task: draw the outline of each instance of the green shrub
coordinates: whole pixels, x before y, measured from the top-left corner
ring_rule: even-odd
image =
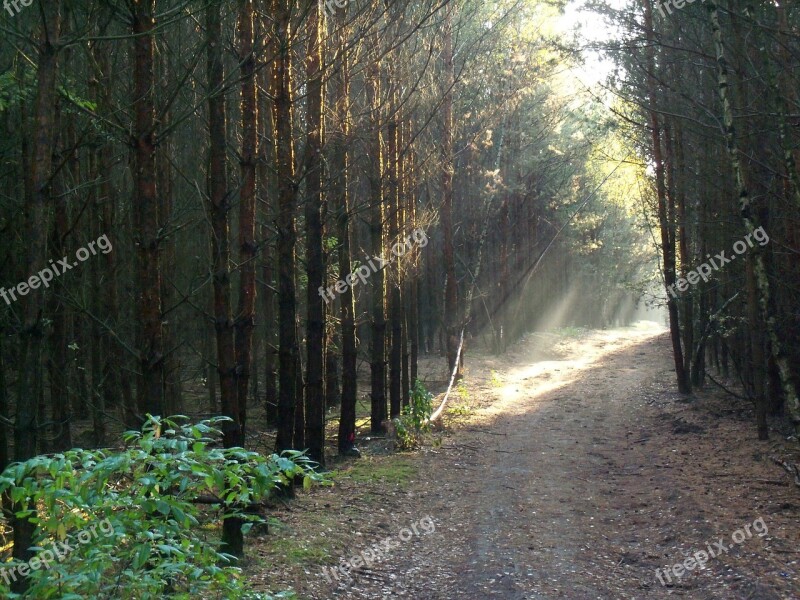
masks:
[[[242,508],[270,496],[276,488],[302,476],[306,487],[321,479],[304,453],[291,451],[266,457],[240,448],[221,449],[219,424],[229,419],[222,417],[188,425],[186,416],[162,419],[151,416],[141,432],[127,432],[124,437],[127,448],[120,451],[75,449],[56,455],[35,457],[25,462],[10,465],[0,477],[0,493],[6,493],[24,509],[16,514],[35,525],[33,556],[43,555],[54,543],[67,541],[72,550],[58,561],[32,572],[27,577],[28,589],[22,596],[11,592],[6,581],[0,577],[0,598],[118,599],[203,598],[270,598],[265,594],[250,593],[232,557],[221,552],[215,525],[222,519],[235,516],[245,520],[244,530],[262,518],[241,512]],[[91,542],[69,543],[70,539],[102,522],[107,524]],[[4,565],[6,572],[20,563],[10,562]]]
[[[398,444],[401,449],[411,449],[418,445],[421,434],[428,431],[430,427],[428,421],[432,414],[432,405],[433,395],[424,386],[421,381],[417,379],[411,392],[410,403],[402,409],[401,416],[394,421]]]

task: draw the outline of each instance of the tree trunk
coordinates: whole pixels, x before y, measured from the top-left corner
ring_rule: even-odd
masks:
[[[59,34],[61,25],[61,0],[54,0],[42,6],[43,30],[38,50],[37,87],[34,108],[32,161],[26,202],[24,239],[27,245],[24,272],[32,275],[40,272],[46,265],[48,222],[47,208],[52,174],[52,152],[57,100],[56,91]],[[44,333],[44,291],[40,284],[35,287],[31,286],[27,295],[20,299],[23,323],[19,336],[20,344],[17,354],[19,364],[14,442],[14,460],[25,461],[37,453],[37,409],[42,380],[42,349]],[[32,550],[34,526],[31,516],[20,519],[15,517],[11,520],[14,538],[13,557],[24,562],[33,556]],[[13,586],[14,592],[22,592],[27,586],[25,580],[21,578]],[[24,509],[20,504],[12,507],[15,512]]]
[[[390,327],[389,374],[390,418],[395,418],[400,415],[401,407],[402,377],[402,309],[400,288],[401,258],[392,250],[387,257],[392,262],[387,270],[388,274]],[[395,244],[400,243],[400,213],[398,175],[398,128],[394,93],[389,109],[392,115],[387,128],[387,191],[389,211],[389,231],[390,249]]]
[[[260,128],[265,139],[271,142],[260,144],[261,159],[259,163],[258,184],[261,190],[262,222],[262,239],[263,305],[265,330],[264,385],[266,419],[268,426],[274,426],[277,421],[278,391],[277,385],[278,349],[277,305],[276,258],[271,226],[275,221],[277,213],[277,190],[278,186],[276,168],[277,160],[275,140],[275,113],[273,100],[276,93],[276,82],[271,69],[262,69],[259,75],[262,81],[261,86],[268,93],[259,95],[260,110],[259,115]],[[268,35],[267,52],[268,60],[272,60],[278,53],[278,41],[275,35]],[[262,26],[262,31],[271,27],[265,17]]]
[[[246,413],[252,362],[253,337],[256,296],[255,276],[257,252],[256,236],[256,172],[258,152],[258,110],[255,74],[254,35],[254,11],[253,0],[240,0],[239,13],[239,27],[241,91],[242,149],[240,157],[241,182],[239,192],[239,212],[238,261],[240,270],[238,304],[234,321],[235,341],[236,402],[227,407],[223,406],[223,413],[234,420],[236,431],[232,426],[227,432],[226,445],[243,447],[245,442]]]
[[[367,71],[367,95],[371,118],[368,148],[370,163],[369,185],[370,193],[369,221],[371,264],[378,258],[383,258],[383,162],[382,147],[379,42],[376,34],[372,38],[372,45],[375,56],[371,58]],[[371,430],[373,434],[384,432],[384,423],[387,418],[385,341],[386,333],[384,279],[385,274],[382,267],[372,267],[373,273],[370,278],[371,292],[371,335],[370,358],[371,388]]]
[[[323,250],[323,173],[322,151],[323,137],[322,32],[322,17],[319,0],[312,0],[307,20],[308,28],[308,45],[306,61],[306,82],[308,93],[308,104],[306,115],[305,181],[307,195],[305,205],[307,293],[306,384],[305,389],[305,438],[309,457],[324,467],[325,417],[324,379],[325,321],[324,300],[319,290],[323,288],[325,269]]]
[[[220,3],[210,2],[206,10],[208,45],[207,73],[209,92],[209,159],[208,172],[209,216],[212,232],[212,262],[214,297],[214,322],[216,338],[216,360],[223,414],[237,402],[237,392],[235,374],[233,324],[231,313],[230,252],[230,233],[229,222],[230,200],[227,184],[227,105],[223,86],[225,77],[222,58],[223,54]]]
[[[296,322],[295,255],[296,235],[294,210],[296,194],[292,132],[292,68],[289,50],[291,9],[292,3],[288,0],[273,0],[273,12],[279,51],[273,62],[273,73],[276,92],[274,101],[278,171],[278,252],[279,354],[279,389],[276,451],[294,448],[294,430],[297,389],[298,349]]]
[[[68,380],[69,369],[68,340],[70,313],[58,294],[49,294],[47,301],[48,312],[52,315],[52,325],[49,338],[49,357],[47,362],[49,383],[51,416],[54,423],[53,438],[50,449],[56,453],[72,448],[71,429],[71,408],[73,400]],[[52,255],[62,257],[67,255],[66,239],[69,229],[68,196],[64,191],[63,173],[54,177],[53,188],[54,219],[52,225],[49,248]],[[67,141],[68,147],[75,141]],[[64,158],[59,156],[58,163]],[[99,342],[95,338],[94,345]]]
[[[158,219],[158,203],[156,185],[155,105],[154,42],[156,0],[143,0],[133,5],[132,24],[134,51],[134,82],[133,87],[135,122],[132,143],[134,150],[134,195],[132,212],[136,223],[134,234],[137,262],[136,280],[138,287],[137,310],[139,367],[137,390],[137,405],[140,418],[147,414],[164,415],[164,355],[162,321],[160,235]]]
[[[674,287],[676,280],[676,267],[674,225],[670,222],[667,210],[667,199],[663,158],[661,144],[661,128],[657,111],[656,78],[655,44],[653,36],[652,0],[643,0],[645,12],[645,24],[647,39],[647,68],[648,92],[650,107],[650,118],[653,154],[655,164],[659,222],[660,226],[665,285],[667,292],[667,301],[674,360],[679,392],[686,395],[690,392],[687,372],[685,372],[678,309]]]
[[[442,188],[441,225],[443,233],[443,263],[446,280],[445,284],[444,319],[448,373],[452,372],[456,367],[456,358],[459,342],[458,291],[455,267],[453,225],[453,172],[454,168],[453,147],[453,90],[455,83],[452,31],[452,7],[447,7],[444,22],[442,59],[444,73],[442,141]],[[456,376],[460,377],[460,369]]]
[[[337,39],[337,50],[338,64],[334,64],[333,86],[335,123],[331,163],[331,194],[336,206],[336,218],[338,245],[338,278],[343,281],[352,273],[350,221],[349,171],[350,165],[348,148],[349,132],[349,95],[350,91],[349,58],[346,35],[343,30],[346,14],[343,10],[333,26],[339,28]],[[355,434],[357,390],[357,353],[354,294],[350,285],[339,297],[342,350],[342,377],[341,410],[338,434],[338,450],[341,455],[349,453],[354,446]]]

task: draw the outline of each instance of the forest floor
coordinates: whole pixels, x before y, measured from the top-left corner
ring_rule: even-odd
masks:
[[[465,381],[441,429],[416,453],[380,454],[381,446],[362,446],[365,458],[340,464],[332,486],[317,488],[274,510],[270,534],[248,542],[251,560],[244,572],[258,588],[294,589],[301,599],[353,598],[357,599],[408,598],[413,600],[686,598],[771,599],[800,598],[800,490],[771,457],[800,462],[796,442],[788,441],[776,421],[769,442],[757,441],[750,404],[710,388],[685,399],[676,393],[668,335],[660,328],[644,326],[612,330],[530,335],[502,357],[469,353]],[[366,567],[351,559],[384,539],[393,548]],[[677,577],[672,566],[708,549],[719,555]],[[357,566],[347,576],[330,572],[346,560]]]

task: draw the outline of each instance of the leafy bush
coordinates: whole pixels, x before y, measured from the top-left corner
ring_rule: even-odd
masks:
[[[150,416],[142,431],[125,433],[126,448],[121,451],[75,449],[51,456],[37,456],[25,462],[10,465],[0,477],[0,491],[25,508],[16,517],[28,519],[35,527],[35,556],[40,556],[55,543],[67,541],[72,550],[46,568],[32,571],[27,578],[29,588],[22,596],[11,592],[5,579],[0,577],[0,598],[79,599],[241,598],[266,599],[270,596],[249,592],[232,557],[221,552],[216,530],[219,520],[233,516],[244,519],[246,529],[261,517],[242,513],[243,508],[267,498],[278,487],[302,476],[306,487],[321,479],[304,453],[292,451],[266,457],[240,448],[221,449],[219,423],[230,419],[222,417],[188,425],[186,416],[162,419]],[[74,536],[103,522],[107,526],[90,542],[74,543]],[[20,563],[5,563],[7,572]]]
[[[411,449],[418,445],[421,434],[430,430],[429,421],[433,410],[432,405],[433,395],[424,386],[421,381],[417,379],[411,392],[410,403],[402,409],[401,416],[394,421],[398,444],[401,449]]]

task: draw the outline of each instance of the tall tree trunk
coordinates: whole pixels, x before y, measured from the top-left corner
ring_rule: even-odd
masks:
[[[655,164],[659,222],[660,226],[665,286],[667,290],[667,301],[674,360],[679,392],[685,394],[690,393],[688,377],[684,367],[683,351],[681,345],[681,337],[678,308],[674,288],[676,280],[676,268],[674,223],[669,220],[661,135],[661,127],[657,111],[655,44],[654,39],[652,11],[652,0],[643,0],[645,15],[645,25],[647,40],[647,83],[650,108],[650,118],[653,154]]]
[[[345,11],[342,11],[340,18],[335,21],[334,27],[338,28],[337,41],[337,61],[334,68],[333,83],[335,126],[330,172],[332,176],[331,193],[336,206],[336,219],[338,244],[338,278],[343,281],[352,273],[350,221],[349,173],[350,165],[348,148],[350,111],[349,105],[350,82],[347,37],[344,31]],[[338,451],[342,456],[353,451],[355,437],[357,386],[357,351],[354,296],[352,286],[346,286],[345,291],[339,296],[340,308],[342,352],[342,381],[341,410],[338,434]]]
[[[263,304],[265,331],[264,385],[266,421],[269,426],[273,426],[277,423],[278,390],[277,386],[278,350],[276,259],[275,245],[273,241],[272,229],[277,213],[277,191],[278,185],[276,169],[277,161],[275,138],[276,129],[274,104],[273,100],[276,94],[276,82],[270,67],[260,71],[261,89],[268,91],[259,95],[259,123],[262,134],[269,143],[262,143],[259,148],[261,159],[259,163],[258,184],[261,191],[262,223],[262,240]],[[268,31],[266,44],[268,60],[272,60],[278,53],[278,38]],[[262,22],[261,33],[270,28],[269,19],[265,17]]]
[[[443,115],[442,136],[442,188],[441,223],[443,234],[443,263],[446,280],[445,285],[444,318],[448,372],[452,372],[456,367],[456,358],[459,341],[458,291],[455,266],[453,226],[453,172],[454,168],[453,145],[453,90],[455,83],[455,76],[453,56],[452,21],[452,7],[447,7],[444,19],[442,62],[444,74],[444,84],[442,110]]]
[[[411,275],[408,279],[408,324],[410,352],[409,361],[409,375],[411,386],[415,385],[418,375],[419,341],[419,280],[422,272],[420,252],[415,245],[412,250]],[[408,183],[406,187],[408,204],[407,211],[410,229],[416,230],[418,226],[416,210],[416,196],[413,185],[414,179],[415,155],[410,151],[408,161]],[[407,124],[408,131],[406,137],[410,142],[412,126],[411,118]]]
[[[401,259],[392,252],[387,256],[392,262],[387,270],[388,274],[390,328],[389,361],[390,418],[399,417],[401,411],[402,371],[402,309],[400,288],[401,282],[400,277]],[[389,240],[390,248],[400,240],[400,231],[399,226],[400,216],[398,170],[398,129],[395,98],[393,93],[389,108],[391,115],[387,130],[387,195],[389,211]],[[390,82],[394,78],[390,75]],[[390,73],[394,70],[390,68]]]
[[[68,337],[70,312],[58,294],[49,294],[47,301],[48,312],[52,315],[52,324],[49,339],[49,355],[47,363],[48,369],[51,414],[54,425],[53,438],[50,449],[56,453],[72,448],[71,429],[71,408],[73,399],[68,382],[69,367],[68,346]],[[66,239],[69,229],[68,196],[65,192],[64,173],[55,176],[53,183],[53,192],[54,216],[50,238],[50,254],[62,257],[67,255]],[[60,110],[56,109],[56,124],[59,119]],[[71,147],[74,140],[68,140],[66,146]],[[57,158],[57,163],[62,162],[63,158],[60,154]],[[95,338],[94,345],[99,342]]]
[[[180,357],[177,352],[176,331],[179,321],[173,312],[176,308],[175,280],[177,251],[176,244],[176,237],[173,233],[164,236],[161,251],[161,289],[163,346],[166,352],[164,359],[164,411],[166,415],[176,415],[183,414],[183,408]],[[157,166],[158,216],[159,228],[163,231],[170,231],[174,208],[173,176],[171,162],[175,152],[169,139],[163,139],[158,145],[156,152]],[[160,90],[168,89],[170,81],[169,60],[160,60]],[[170,125],[171,111],[167,110],[159,118],[160,126],[167,129]]]
[[[97,260],[92,260],[89,266],[90,289],[96,292],[91,295],[90,306],[94,316],[90,321],[89,328],[91,335],[90,359],[91,367],[91,394],[89,402],[91,408],[93,443],[94,447],[102,447],[106,445],[105,400],[104,389],[107,384],[104,380],[105,375],[103,365],[105,333],[101,328],[100,323],[104,316],[103,298],[99,291],[101,287],[101,263]],[[96,185],[90,189],[90,231],[92,239],[96,239],[101,236],[100,227],[102,206],[100,186]],[[100,172],[100,155],[102,149],[89,156],[89,177],[91,181],[99,181],[106,175]],[[93,96],[97,98],[97,90],[93,90]],[[74,146],[71,140],[68,145]]]
[[[253,0],[240,0],[239,13],[239,25],[241,93],[242,145],[240,158],[241,180],[239,192],[239,215],[238,258],[240,274],[237,312],[234,320],[237,397],[236,402],[228,407],[223,406],[223,413],[234,420],[236,432],[231,425],[226,443],[244,447],[247,405],[251,369],[256,296],[255,276],[257,252],[256,233],[256,172],[258,153],[258,110],[255,71],[254,36],[254,11]]]
[[[290,20],[292,3],[288,0],[273,0],[273,12],[275,24],[275,34],[278,38],[279,50],[273,61],[273,71],[276,92],[274,101],[278,174],[278,245],[279,361],[279,389],[276,449],[280,451],[293,448],[297,389],[297,375],[299,353],[296,326],[295,246],[296,242],[295,213],[296,186],[294,168],[294,156],[292,136],[292,63],[290,53]]]
[[[56,92],[58,49],[61,20],[61,0],[55,0],[41,6],[42,30],[38,49],[37,86],[34,109],[32,161],[26,201],[25,238],[27,246],[24,272],[33,275],[45,268],[47,252],[48,214],[47,205],[50,193],[49,187],[52,175],[52,153],[57,99]],[[42,381],[42,357],[44,330],[44,290],[40,284],[30,288],[28,295],[20,299],[23,321],[19,336],[20,344],[17,355],[19,363],[14,441],[14,457],[16,461],[24,461],[34,456],[37,450],[37,408]],[[14,533],[13,557],[24,562],[32,557],[33,534],[35,527],[31,521],[32,515],[21,519],[15,517],[11,520]],[[24,579],[20,578],[13,587],[14,592],[21,592],[27,587]],[[11,508],[15,512],[22,509],[21,504]]]
[[[132,212],[137,225],[134,234],[137,262],[136,280],[138,288],[137,308],[139,371],[137,390],[137,404],[140,418],[147,414],[162,415],[164,411],[164,354],[162,323],[160,235],[158,219],[158,203],[156,185],[156,171],[155,108],[154,41],[156,0],[142,0],[133,4],[132,23],[134,51],[134,80],[133,87],[135,120],[132,143],[134,150],[134,195]]]
[[[234,336],[231,302],[230,259],[230,228],[229,224],[230,200],[227,178],[227,110],[224,86],[225,77],[224,73],[221,16],[221,2],[209,2],[206,8],[206,24],[208,40],[207,74],[209,94],[208,100],[209,108],[208,209],[212,232],[213,309],[216,343],[216,356],[222,412],[227,415],[234,414],[238,400],[235,371]],[[226,443],[236,445],[240,431],[239,422],[227,424]]]
[[[312,0],[308,16],[308,47],[306,61],[306,82],[308,93],[308,105],[306,113],[306,130],[307,136],[304,161],[307,197],[305,203],[307,292],[306,382],[305,393],[306,420],[305,435],[309,458],[324,466],[325,418],[324,378],[325,315],[323,298],[318,291],[323,285],[325,274],[322,215],[323,209],[323,165],[322,160],[323,126],[322,17],[319,0]]]
[[[370,60],[367,70],[367,99],[370,111],[370,128],[368,147],[370,166],[369,182],[370,190],[369,224],[371,261],[383,257],[383,225],[384,221],[383,206],[383,149],[381,111],[380,61],[379,57],[380,47],[378,36],[374,34],[371,39],[375,55]],[[387,418],[385,341],[386,333],[385,306],[385,274],[382,266],[375,270],[370,279],[371,289],[371,305],[370,309],[371,329],[370,363],[371,383],[371,433],[380,433],[384,431],[384,422]]]
[[[131,399],[129,370],[125,368],[130,358],[126,350],[122,347],[117,338],[107,331],[103,333],[102,348],[103,359],[104,403],[106,407],[122,408],[121,412],[126,425],[130,427],[137,425],[136,416]],[[101,175],[98,184],[98,201],[100,205],[100,229],[102,234],[107,236],[112,248],[118,248],[115,233],[115,196],[112,192],[111,179],[111,163],[108,146],[104,146],[96,151],[97,168]],[[117,282],[118,275],[117,270],[118,260],[116,252],[110,251],[102,256],[103,263],[104,284],[101,292],[104,315],[113,328],[117,328],[120,321]],[[100,110],[112,111],[111,97],[112,93],[110,58],[108,48],[98,41],[91,47],[97,69],[97,96],[96,101]],[[102,26],[99,31],[100,36],[106,35],[106,27]]]
[[[693,262],[690,254],[686,202],[682,180],[679,179],[685,171],[680,124],[678,123],[673,136],[672,125],[668,116],[665,120],[664,130],[665,146],[667,157],[667,188],[673,215],[669,217],[670,226],[678,228],[677,243],[680,259],[682,277],[687,277],[690,266]],[[681,299],[682,317],[682,325],[683,373],[687,390],[691,391],[691,371],[692,349],[694,345],[693,314],[693,305],[696,289],[689,289]],[[673,249],[676,243],[673,236]]]
[[[234,390],[230,396],[223,396],[222,414],[232,420],[223,424],[223,445],[227,448],[245,446],[246,407],[249,390],[249,381],[252,359],[252,342],[256,294],[255,285],[255,272],[257,248],[255,240],[255,200],[257,145],[257,114],[255,68],[255,58],[253,50],[254,30],[254,16],[252,0],[240,0],[238,19],[240,73],[242,82],[241,90],[242,146],[240,157],[241,181],[239,191],[239,296],[236,316],[233,322],[234,346]],[[243,521],[237,517],[223,520],[222,547],[225,552],[239,558],[244,557]]]
[[[402,333],[401,347],[402,359],[402,403],[404,407],[409,405],[411,387],[409,341],[408,329],[409,319],[409,282],[413,272],[414,245],[412,244],[407,250],[404,259],[402,282],[398,282],[401,292],[401,299],[400,314]],[[407,131],[408,119],[401,117],[398,133],[398,212],[402,217],[399,223],[399,230],[405,234],[414,228],[409,228],[411,216],[409,212],[407,199],[409,186],[408,179],[407,143],[408,143]]]

